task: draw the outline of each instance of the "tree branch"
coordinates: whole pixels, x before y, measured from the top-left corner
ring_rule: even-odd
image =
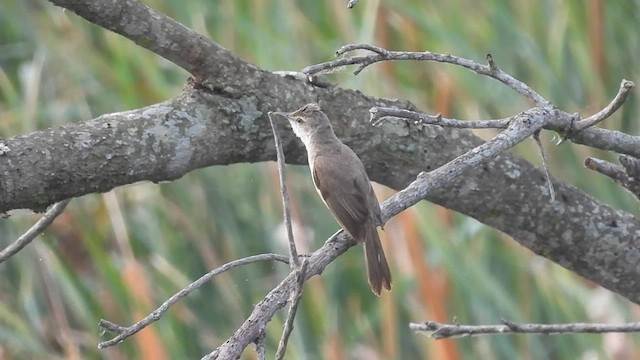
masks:
[[[278,310],[285,306],[291,294],[295,289],[300,280],[296,272],[291,272],[285,279],[262,299],[254,308],[251,314],[232,336],[213,352],[204,356],[202,359],[236,359],[248,345],[258,338],[265,327]],[[320,274],[328,264],[356,243],[343,232],[339,235],[331,238],[320,248],[313,253],[307,258],[308,266],[303,278],[305,282],[311,277]]]
[[[373,52],[373,54],[360,56],[349,56],[323,63],[309,66],[301,71],[309,76],[316,76],[342,68],[348,65],[358,65],[353,73],[357,75],[366,67],[377,62],[406,60],[419,61],[428,61],[446,63],[457,65],[497,80],[517,92],[529,99],[537,106],[543,107],[551,105],[549,101],[545,99],[524,83],[516,79],[510,75],[498,69],[490,54],[486,56],[490,65],[481,65],[474,61],[453,55],[434,53],[429,51],[419,52],[391,51],[382,48],[367,44],[349,44],[342,47],[336,51],[337,57],[358,50],[365,50]]]
[[[432,191],[436,191],[457,179],[459,175],[478,166],[483,162],[496,157],[540,130],[551,118],[557,115],[549,109],[533,108],[511,118],[507,129],[488,141],[474,148],[443,166],[428,173],[421,173],[417,179],[388,200],[384,202],[383,217],[384,221],[422,200]]]
[[[294,326],[293,324],[297,310],[300,301],[305,280],[305,275],[308,264],[307,259],[304,259],[302,263],[298,269],[294,270],[296,273],[297,283],[295,289],[290,298],[291,304],[288,312],[283,331],[283,334],[278,345],[278,350],[277,348],[275,359],[280,360],[284,358],[288,341]]]
[[[464,129],[481,129],[498,128],[502,129],[508,126],[512,118],[485,120],[461,120],[444,118],[439,114],[434,116],[404,109],[385,107],[376,107],[370,108],[370,120],[374,126],[379,126],[384,119],[388,117],[397,117],[410,120],[415,124],[430,125],[437,125],[445,127]]]
[[[276,254],[260,254],[232,261],[221,266],[209,272],[179,291],[167,300],[159,307],[141,320],[128,327],[118,325],[104,319],[100,321],[99,326],[107,330],[117,333],[116,337],[98,344],[98,349],[102,349],[119,343],[143,329],[152,323],[160,319],[172,305],[196,290],[216,276],[222,273],[230,270],[236,267],[253,263],[260,261],[276,261],[288,263],[288,257]]]
[[[255,67],[247,63],[236,63],[236,57],[227,50],[200,34],[190,29],[167,16],[153,10],[139,1],[113,0],[109,1],[97,0],[48,0],[53,4],[71,11],[90,22],[127,38],[136,44],[161,56],[184,69],[200,80],[206,79],[217,86],[224,86],[226,79],[248,76],[257,71]]]
[[[437,340],[442,339],[468,336],[487,335],[496,335],[522,333],[532,333],[550,335],[555,334],[600,333],[623,332],[640,332],[640,322],[636,322],[624,324],[575,323],[567,324],[520,324],[502,319],[503,325],[473,325],[445,324],[433,322],[417,323],[411,323],[410,328],[415,331],[424,333]]]
[[[289,246],[290,264],[292,270],[301,270],[300,265],[301,266],[293,234],[289,208],[289,198],[286,185],[285,166],[284,153],[283,153],[281,140],[278,134],[277,127],[273,119],[273,113],[269,112],[268,115],[273,134],[276,151],[278,169],[280,186],[280,190],[283,206],[283,219],[285,224]]]
[[[586,168],[596,171],[610,178],[636,196],[636,198],[640,200],[640,174],[638,171],[639,160],[625,155],[620,155],[619,160],[622,165],[617,165],[604,160],[591,157],[589,157],[585,160],[584,164]]]
[[[0,252],[0,264],[17,253],[43,232],[45,228],[49,226],[54,221],[56,217],[62,213],[70,201],[70,198],[59,202],[51,206],[46,212],[30,229],[8,246],[1,251]]]
[[[580,121],[575,124],[574,131],[581,131],[585,129],[596,125],[611,116],[626,100],[631,91],[635,86],[634,82],[623,79],[620,85],[619,91],[610,104],[597,113],[587,118]]]

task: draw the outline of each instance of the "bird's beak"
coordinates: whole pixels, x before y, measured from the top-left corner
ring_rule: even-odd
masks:
[[[281,112],[272,112],[272,114],[281,116],[287,118],[285,119],[290,119],[291,117],[291,113]]]

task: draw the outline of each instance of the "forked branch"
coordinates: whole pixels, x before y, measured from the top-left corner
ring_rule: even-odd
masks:
[[[487,55],[488,65],[482,65],[472,60],[448,54],[435,53],[430,51],[418,52],[393,51],[367,44],[350,44],[342,47],[335,52],[338,57],[357,50],[364,50],[374,53],[369,55],[350,56],[342,57],[338,59],[319,64],[308,66],[301,71],[311,77],[331,72],[349,65],[357,65],[354,75],[359,74],[364,68],[375,63],[386,61],[398,61],[402,60],[421,61],[428,61],[454,64],[473,71],[481,75],[488,76],[500,82],[529,99],[537,106],[544,107],[552,104],[524,83],[498,68],[491,55]]]

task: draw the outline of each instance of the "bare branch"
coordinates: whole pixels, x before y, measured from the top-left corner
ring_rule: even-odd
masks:
[[[276,359],[280,360],[284,357],[289,337],[293,329],[293,323],[301,296],[308,263],[306,258],[300,263],[293,234],[289,206],[289,199],[286,185],[284,153],[283,155],[282,144],[273,117],[274,113],[269,112],[268,115],[272,129],[275,143],[280,184],[280,189],[283,205],[284,219],[289,243],[290,265],[297,278],[297,285],[291,294],[291,303],[283,331],[283,334],[280,340],[276,354]]]
[[[347,44],[336,50],[335,55],[339,57],[351,51],[360,50],[366,50],[382,56],[390,56],[391,51],[383,48],[368,44]],[[316,65],[314,65],[307,67],[308,69]],[[320,74],[322,73],[317,73]]]
[[[562,141],[569,139],[576,144],[580,144],[604,150],[612,151],[640,158],[640,137],[631,135],[617,131],[590,127],[577,132],[574,124],[579,123],[574,120],[580,116],[576,114],[570,114],[554,109],[557,115],[545,123],[544,129],[559,132],[562,136]],[[439,125],[444,127],[481,129],[492,128],[506,128],[511,118],[484,120],[468,120],[446,119],[439,115],[431,115],[413,111],[391,107],[374,106],[370,110],[370,120],[375,126],[379,126],[385,117],[394,117],[408,119],[418,124]]]
[[[286,185],[285,167],[285,163],[281,140],[278,135],[277,128],[273,119],[273,113],[269,111],[268,115],[272,129],[276,150],[280,187],[280,191],[283,204],[283,215],[288,238],[290,259],[290,265],[292,269],[300,269],[300,262],[298,255],[292,228],[289,206],[289,198]]]
[[[90,22],[128,38],[139,46],[147,49],[161,56],[186,70],[200,80],[205,79],[228,79],[240,76],[250,76],[256,69],[249,64],[235,62],[236,57],[227,50],[200,34],[190,29],[164,14],[155,11],[139,1],[115,0],[111,1],[93,0],[48,0],[53,4],[67,9],[86,19]]]
[[[631,81],[623,79],[618,92],[614,98],[607,106],[597,113],[587,118],[575,123],[573,131],[580,131],[593,126],[606,119],[612,115],[626,100],[632,89],[635,87],[635,83]]]
[[[638,171],[639,160],[626,155],[620,155],[619,160],[622,165],[614,164],[604,160],[591,157],[585,159],[584,165],[589,169],[596,171],[610,178],[636,196],[636,198],[640,200],[640,174]]]
[[[265,342],[266,335],[264,331],[262,331],[260,335],[256,340],[255,342],[256,346],[256,352],[258,356],[258,360],[265,360],[266,358],[266,340]]]
[[[484,335],[526,333],[533,333],[549,335],[554,334],[599,333],[624,332],[640,332],[640,322],[636,322],[624,324],[579,323],[563,324],[520,324],[502,319],[503,324],[495,325],[474,325],[444,324],[435,322],[415,323],[410,323],[410,329],[423,333],[437,340],[440,339],[471,336]]]
[[[623,167],[598,158],[589,157],[585,159],[584,164],[587,168],[598,172],[611,178],[617,182],[623,183],[626,179],[626,175]]]
[[[604,129],[596,127],[591,127],[577,133],[575,132],[566,133],[566,137],[574,143],[583,145],[603,150],[612,151],[617,153],[630,155],[636,157],[640,157],[640,137],[613,130]],[[556,131],[558,131],[562,134],[562,128],[549,127]]]
[[[485,120],[460,120],[443,118],[439,113],[435,116],[403,109],[387,107],[381,107],[375,106],[370,109],[370,121],[375,126],[379,126],[384,118],[389,117],[395,117],[412,120],[415,124],[432,125],[437,125],[445,127],[476,129],[501,128],[507,128],[512,118]]]
[[[529,137],[542,128],[548,120],[556,115],[552,109],[532,108],[512,118],[507,129],[490,140],[469,151],[437,169],[427,173],[421,173],[418,178],[394,196],[384,202],[382,208],[384,221],[413,205],[425,197],[428,193],[445,185],[464,172],[477,166],[481,163],[497,156]]]
[[[297,277],[297,285],[294,292],[291,295],[291,304],[289,309],[282,336],[279,343],[275,358],[279,360],[283,359],[286,351],[287,343],[294,326],[293,324],[302,293],[307,268],[308,264],[308,260],[305,258],[299,268],[295,270]]]
[[[62,213],[70,201],[70,198],[59,202],[51,206],[41,218],[28,230],[16,240],[0,252],[0,264],[17,253],[32,241],[36,237],[48,226],[54,221],[56,217]]]
[[[163,314],[174,304],[194,291],[199,288],[215,276],[239,266],[245,265],[261,261],[276,261],[288,263],[288,257],[282,255],[280,254],[264,254],[256,255],[240,259],[227,263],[209,272],[179,291],[167,300],[158,308],[141,320],[128,327],[124,327],[105,320],[100,321],[99,326],[103,328],[114,332],[119,335],[110,340],[99,343],[97,348],[101,349],[115,345],[146,327],[152,323],[160,319]]]
[[[548,166],[547,164],[545,151],[540,139],[540,130],[534,133],[533,137],[537,145],[542,162],[543,168],[544,170],[551,201],[555,201],[555,192],[553,184],[551,178]]]
[[[238,358],[247,345],[254,341],[278,310],[285,306],[299,281],[298,275],[294,270],[286,278],[260,301],[256,305],[250,315],[234,334],[217,349],[209,354],[205,355],[202,359],[214,360],[217,356],[222,359],[234,359]],[[344,231],[337,236],[331,237],[324,245],[313,253],[308,259],[307,271],[304,275],[304,280],[321,273],[326,266],[356,243]]]
[[[551,106],[551,103],[532,89],[529,86],[510,75],[497,68],[493,59],[489,56],[489,65],[483,65],[471,60],[447,54],[434,53],[429,51],[419,52],[390,51],[385,49],[366,44],[350,44],[342,47],[336,51],[336,55],[342,55],[348,52],[356,50],[366,50],[374,52],[374,54],[358,56],[351,56],[345,57],[319,64],[308,66],[301,71],[309,76],[324,74],[348,65],[359,65],[354,72],[355,76],[366,67],[377,62],[388,61],[410,60],[417,61],[430,61],[446,63],[457,65],[497,80],[512,89],[529,99],[537,106],[543,107]]]

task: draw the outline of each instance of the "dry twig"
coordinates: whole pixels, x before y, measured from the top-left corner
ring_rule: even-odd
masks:
[[[117,333],[118,335],[112,339],[99,343],[97,348],[101,349],[115,345],[146,327],[152,323],[160,319],[163,314],[174,304],[194,291],[202,286],[212,278],[220,274],[236,267],[253,263],[260,261],[277,261],[285,263],[289,263],[289,258],[285,256],[276,254],[260,254],[232,261],[221,266],[209,272],[179,291],[167,300],[159,307],[141,320],[128,327],[118,325],[106,320],[101,320],[99,326],[107,330]]]
[[[260,335],[258,337],[255,342],[256,346],[256,351],[258,358],[258,360],[265,360],[266,358],[266,343],[265,339],[266,335],[264,331],[262,331]]]
[[[529,99],[538,107],[551,108],[559,115],[555,119],[551,119],[545,124],[544,129],[555,131],[575,143],[585,145],[604,150],[608,150],[640,158],[640,138],[620,132],[592,127],[612,115],[624,102],[635,85],[632,81],[622,80],[618,93],[604,109],[595,114],[580,121],[578,116],[555,109],[553,104],[524,83],[499,69],[491,54],[487,55],[487,65],[483,65],[471,60],[447,54],[440,54],[427,51],[419,52],[390,51],[379,47],[367,44],[348,44],[337,50],[336,55],[341,56],[357,50],[369,51],[373,54],[349,56],[306,67],[301,71],[311,78],[338,70],[350,65],[356,65],[355,76],[368,66],[378,62],[406,60],[442,62],[457,65],[475,72],[495,79]],[[405,117],[411,120],[431,124],[460,128],[504,128],[509,119],[465,121],[449,119],[397,109],[377,107],[379,114],[374,115],[378,118],[382,118],[385,111],[390,116]],[[404,116],[399,113],[405,111]],[[392,115],[395,110],[396,114]]]
[[[389,107],[372,107],[370,110],[370,121],[375,126],[379,126],[385,118],[392,117],[400,118],[410,120],[415,124],[430,125],[437,125],[445,127],[472,129],[483,129],[496,128],[505,129],[509,124],[512,118],[484,120],[466,120],[448,119],[443,117],[439,114],[435,115],[431,115],[404,109],[393,108]]]
[[[444,324],[435,322],[415,323],[410,323],[410,327],[413,331],[424,333],[437,340],[440,339],[484,335],[527,333],[533,333],[549,335],[554,334],[600,333],[623,332],[640,332],[640,322],[636,322],[624,324],[578,323],[564,324],[531,324],[527,323],[521,324],[516,323],[503,319],[502,324],[492,325],[474,325]]]
[[[382,48],[367,44],[349,44],[342,47],[336,51],[336,55],[340,56],[353,51],[360,50],[366,50],[374,53],[367,55],[345,57],[319,64],[308,66],[301,71],[310,76],[315,76],[330,72],[337,68],[339,69],[348,65],[357,65],[354,75],[358,74],[366,67],[377,62],[407,60],[430,61],[446,63],[457,65],[473,71],[479,74],[488,76],[497,80],[529,99],[537,106],[551,106],[551,103],[525,84],[499,69],[490,55],[486,56],[490,63],[487,65],[482,65],[472,60],[448,54],[433,53],[428,51],[418,52],[390,51]]]
[[[278,134],[277,127],[273,119],[273,112],[268,114],[274,138],[276,151],[279,177],[281,198],[283,203],[283,215],[288,239],[290,258],[290,265],[292,269],[300,269],[300,262],[298,255],[292,228],[289,207],[289,198],[286,185],[285,164],[284,155],[280,138]]]
[[[635,86],[634,82],[624,79],[623,78],[618,92],[614,98],[607,106],[597,113],[576,123],[575,124],[573,131],[581,131],[585,129],[596,125],[611,116],[614,112],[618,110],[626,100],[631,91]]]
[[[28,230],[12,243],[1,251],[0,252],[0,264],[9,258],[14,255],[26,246],[48,226],[54,221],[56,217],[62,213],[70,201],[70,198],[59,202],[51,206],[41,218]]]
[[[309,261],[305,258],[302,262],[299,269],[295,270],[297,278],[297,285],[291,295],[291,304],[289,309],[282,336],[279,343],[275,358],[278,360],[283,359],[286,351],[287,343],[294,326],[293,324],[297,310],[300,301],[305,280],[307,266]]]
[[[288,237],[291,266],[292,270],[296,275],[297,282],[295,287],[291,293],[291,303],[283,331],[276,354],[276,359],[280,360],[284,357],[288,340],[293,329],[293,322],[296,315],[304,284],[306,280],[306,273],[308,262],[306,258],[301,264],[298,255],[292,229],[289,207],[289,199],[286,187],[285,166],[284,155],[280,138],[279,138],[277,129],[271,111],[268,115],[273,132],[276,150],[280,185],[280,190],[283,203],[283,213]]]
[[[534,133],[533,137],[537,145],[542,162],[543,168],[545,172],[545,175],[551,201],[555,201],[555,192],[550,173],[547,163],[545,151],[542,143],[540,139],[540,130]]]
[[[620,166],[598,158],[589,157],[585,160],[584,164],[586,168],[596,171],[610,178],[636,196],[636,198],[640,200],[640,173],[638,169],[640,166],[640,160],[627,155],[620,155],[619,158]]]

